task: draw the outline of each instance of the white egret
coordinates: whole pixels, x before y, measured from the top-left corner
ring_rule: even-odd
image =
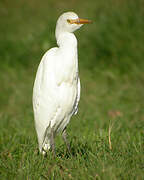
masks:
[[[61,132],[68,149],[69,151],[69,146],[66,140],[66,127],[68,124],[72,115],[77,113],[79,100],[80,100],[80,82],[78,72],[78,63],[77,44],[77,40],[73,32],[78,29],[84,24],[92,23],[90,20],[82,19],[79,18],[78,15],[73,12],[68,12],[63,14],[58,18],[56,26],[56,31],[55,33],[58,47],[53,48],[47,51],[42,58],[38,68],[35,80],[33,91],[33,105],[35,124],[37,135],[38,137],[39,149],[42,154],[45,154],[51,147],[54,153],[54,138],[57,133]]]

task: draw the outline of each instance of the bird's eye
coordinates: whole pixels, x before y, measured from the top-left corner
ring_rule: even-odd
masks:
[[[67,21],[70,25],[71,23],[70,19],[67,19]]]
[[[67,22],[70,24],[77,24],[77,19],[67,19]]]

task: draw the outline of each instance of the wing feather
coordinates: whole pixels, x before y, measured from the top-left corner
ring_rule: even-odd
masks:
[[[33,90],[33,105],[34,113],[36,124],[41,124],[41,125],[46,127],[49,126],[51,120],[52,121],[56,117],[57,113],[59,110],[59,102],[57,97],[56,99],[57,90],[57,86],[56,86],[54,78],[55,78],[54,71],[54,64],[53,60],[55,52],[56,52],[57,48],[52,48],[54,49],[49,50],[43,57],[37,71],[36,77]]]
[[[73,114],[76,115],[78,111],[78,106],[80,98],[80,93],[81,89],[80,84],[80,78],[78,76],[78,81],[77,92],[76,101],[75,102]]]

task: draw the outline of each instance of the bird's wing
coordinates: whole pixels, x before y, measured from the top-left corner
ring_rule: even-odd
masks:
[[[43,57],[37,71],[36,77],[33,90],[33,106],[36,125],[39,124],[44,127],[47,127],[52,120],[54,120],[57,115],[57,113],[60,113],[59,104],[59,100],[57,92],[57,87],[55,84],[55,76],[53,70],[54,72],[54,63],[55,53],[57,49],[58,48],[53,48],[47,52]]]
[[[78,89],[76,90],[75,91],[76,87],[71,85],[69,82],[71,82],[71,78],[75,78],[70,73],[71,71],[67,69],[67,64],[65,63],[67,59],[65,59],[62,57],[68,58],[64,56],[60,52],[58,48],[53,48],[47,52],[42,59],[37,71],[36,78],[34,86],[33,95],[33,103],[35,120],[36,124],[36,128],[40,126],[47,128],[51,123],[51,127],[56,126],[60,126],[58,124],[63,120],[65,116],[70,116],[75,113],[76,114],[77,109],[80,96],[80,82],[78,78]],[[73,107],[73,112],[72,110]]]

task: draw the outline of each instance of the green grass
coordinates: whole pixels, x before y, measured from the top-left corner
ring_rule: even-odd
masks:
[[[144,176],[144,90],[144,27],[143,18],[144,14],[143,7],[144,4],[142,0],[130,0],[122,1],[108,0],[94,1],[96,0],[84,1],[80,0],[67,2],[66,0],[61,1],[55,0],[33,1],[18,0],[12,1],[4,0],[0,2],[0,111],[0,180],[16,180],[28,179],[32,180],[57,179],[65,179],[82,180],[95,179],[99,180],[132,179],[142,180]],[[95,22],[82,28],[76,33],[79,43],[79,63],[82,91],[78,115],[73,117],[68,127],[69,139],[73,155],[68,155],[64,143],[59,135],[56,139],[56,158],[53,158],[51,151],[46,158],[39,154],[37,150],[38,146],[34,125],[32,106],[32,89],[36,71],[41,58],[46,50],[56,45],[54,34],[55,24],[56,20],[61,13],[72,9],[82,17],[91,19]],[[111,138],[112,150],[109,146],[109,126],[112,126],[111,133]]]

